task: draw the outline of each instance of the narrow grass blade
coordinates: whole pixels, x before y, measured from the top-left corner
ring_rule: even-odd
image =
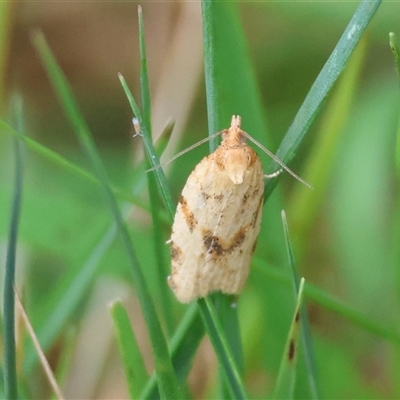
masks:
[[[164,320],[168,329],[168,333],[172,335],[173,329],[173,319],[171,303],[171,295],[166,284],[166,276],[168,275],[165,254],[165,241],[160,229],[155,228],[153,231],[153,238],[154,252],[156,259],[157,266],[155,269],[157,275],[158,297],[164,317]],[[148,136],[148,141],[152,143],[151,106],[149,80],[147,66],[147,60],[144,27],[143,15],[141,6],[138,6],[139,32],[139,44],[141,64],[140,78],[143,124],[147,128]],[[148,183],[150,206],[153,224],[153,228],[161,226],[160,210],[158,198],[156,178],[153,172],[147,174]],[[148,150],[151,159],[155,153],[155,149],[152,146]]]
[[[347,67],[338,83],[333,96],[324,112],[324,117],[318,130],[318,138],[310,151],[310,155],[302,175],[305,180],[313,183],[315,190],[311,190],[301,185],[295,185],[294,192],[290,197],[290,209],[287,214],[292,216],[291,227],[297,242],[301,242],[296,248],[302,250],[307,248],[307,241],[310,236],[306,234],[314,222],[330,181],[330,177],[333,172],[333,160],[337,152],[344,129],[352,109],[352,103],[366,53],[366,40],[361,40],[351,58]]]
[[[141,64],[140,77],[141,98],[142,102],[142,112],[144,125],[147,127],[150,138],[152,136],[151,125],[151,102],[150,89],[147,66],[147,59],[145,38],[143,14],[142,8],[139,4],[138,9],[139,31],[139,48]]]
[[[297,301],[295,310],[282,359],[279,370],[277,382],[274,392],[273,398],[278,399],[294,399],[294,393],[296,377],[296,362],[299,349],[299,336],[301,324],[300,313],[300,308],[302,304],[304,284],[304,278],[302,278],[300,282],[299,292],[297,297]]]
[[[144,119],[130,90],[123,76],[119,74],[120,81],[133,113],[136,117],[139,130],[144,143],[146,153],[152,168],[154,169],[158,185],[166,208],[172,217],[174,214],[174,210],[172,197],[169,189],[165,175],[162,168],[158,168],[160,161],[158,156],[154,148],[148,129],[144,123]]]
[[[147,285],[140,267],[126,226],[116,200],[108,183],[107,175],[99,155],[96,150],[92,136],[79,110],[66,80],[55,60],[43,36],[37,33],[34,37],[34,42],[48,73],[52,83],[61,101],[67,116],[70,120],[81,143],[83,148],[91,161],[96,174],[101,183],[119,232],[123,241],[129,260],[136,289],[148,330],[152,347],[160,392],[162,397],[181,398],[181,394],[168,351],[167,345]]]
[[[0,120],[0,127],[6,132],[24,142],[26,146],[51,162],[69,171],[79,177],[88,181],[99,185],[100,183],[96,177],[85,169],[76,165],[54,151],[44,146],[30,137],[24,135],[13,129],[7,124],[4,121]],[[138,197],[126,192],[120,188],[112,187],[113,194],[120,200],[123,200],[136,205],[150,213],[150,210],[146,202],[145,202]],[[144,166],[140,166],[138,168],[144,168]]]
[[[199,309],[196,303],[193,303],[185,314],[180,324],[176,330],[169,344],[171,356],[175,371],[180,382],[184,382],[188,376],[194,355],[204,335],[204,325],[201,317],[199,313]],[[153,374],[147,384],[140,396],[141,399],[152,399],[159,398],[155,374]]]
[[[147,381],[148,377],[143,358],[134,333],[131,324],[128,314],[121,301],[116,301],[111,305],[110,310],[113,321],[120,353],[123,363],[130,399],[140,399],[140,390],[142,389],[143,383]]]
[[[231,398],[240,399],[246,399],[247,395],[233,356],[225,336],[225,334],[213,305],[209,298],[202,298],[197,301],[200,308],[202,317],[217,357],[222,368],[221,369],[224,373],[227,385],[227,387],[230,391]]]
[[[7,399],[13,400],[18,398],[18,391],[16,359],[15,326],[15,297],[14,293],[16,262],[16,258],[18,235],[18,229],[21,211],[22,192],[23,184],[23,162],[22,147],[20,142],[15,140],[14,146],[15,162],[15,182],[14,191],[11,209],[11,217],[8,238],[8,242],[6,258],[4,287],[3,294],[3,322],[4,368],[4,386]],[[15,120],[17,125],[22,125],[22,111],[21,98],[13,102]]]
[[[301,369],[304,375],[306,375],[307,383],[302,382],[302,387],[307,393],[301,393],[309,398],[316,399],[320,398],[318,393],[315,358],[313,350],[311,332],[309,324],[308,316],[306,308],[304,304],[300,309],[302,346],[304,350],[303,352],[305,360],[304,365]],[[285,212],[282,209],[282,219],[289,263],[292,271],[292,278],[293,292],[295,297],[299,295],[301,283],[297,270],[292,244],[290,238],[288,225]]]
[[[280,146],[276,154],[278,158],[287,164],[293,159],[300,144],[319,111],[337,79],[346,66],[350,56],[354,50],[361,37],[380,4],[382,0],[363,0],[357,9],[332,53],[313,84]],[[278,182],[277,178],[267,182],[265,196],[268,196]],[[274,170],[274,165],[273,163],[270,170]]]
[[[242,118],[244,130],[264,144],[267,144],[267,130],[264,106],[261,100],[260,89],[255,70],[251,62],[237,2],[210,1],[203,0],[202,7],[203,43],[204,52],[205,74],[209,136],[228,126],[233,114],[239,114]],[[220,140],[216,138],[210,144],[210,151],[214,151]],[[266,161],[266,156],[260,154],[261,159]]]
[[[203,36],[203,40],[205,71],[206,94],[207,98],[208,118],[209,136],[219,131],[221,127],[220,118],[220,99],[216,77],[216,52],[218,47],[216,44],[216,36],[214,31],[217,26],[217,14],[215,10],[216,5],[215,1],[210,1],[202,0],[202,14]],[[220,138],[211,138],[209,144],[210,148],[210,152],[214,152],[218,145]]]

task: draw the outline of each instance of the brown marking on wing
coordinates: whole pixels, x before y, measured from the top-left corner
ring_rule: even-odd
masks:
[[[203,196],[204,201],[209,201],[207,200],[211,197],[210,194],[209,194],[205,191],[203,190],[205,189],[201,189],[201,193],[200,191],[202,198]]]
[[[188,205],[185,197],[181,195],[179,202],[181,206],[182,212],[185,220],[189,228],[190,232],[193,232],[198,223],[198,222],[194,214],[190,209]]]
[[[177,263],[180,264],[182,263],[182,252],[181,248],[174,243],[175,242],[171,242],[171,259]]]
[[[203,238],[203,243],[208,252],[212,254],[215,258],[216,257],[223,255],[227,253],[229,254],[233,252],[237,247],[241,246],[245,239],[246,235],[247,228],[241,227],[235,234],[231,241],[225,242],[219,237],[213,234],[211,230],[204,230],[202,234]]]
[[[243,205],[245,205],[245,204],[250,197],[250,195],[246,192],[243,197],[242,202]],[[243,211],[246,209],[243,207],[242,210]]]

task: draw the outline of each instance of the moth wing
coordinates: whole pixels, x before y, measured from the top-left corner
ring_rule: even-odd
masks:
[[[216,290],[221,290],[226,293],[240,293],[248,274],[251,258],[260,227],[262,208],[262,198],[264,186],[261,162],[257,157],[256,162],[246,170],[243,182],[235,185],[225,171],[216,162],[216,152],[202,160],[191,173],[183,190],[177,209],[171,235],[172,271],[169,283],[179,301],[186,303]]]
[[[171,245],[172,271],[168,281],[178,300],[185,303],[195,300],[196,298],[205,296],[208,293],[203,289],[201,284],[202,274],[205,264],[206,251],[203,244],[202,227],[208,223],[209,218],[206,217],[208,206],[207,199],[204,195],[203,185],[205,177],[215,174],[215,166],[212,161],[213,153],[203,159],[190,174],[184,187],[177,208],[172,228]]]
[[[214,242],[207,251],[205,272],[214,271],[203,280],[208,283],[209,291],[220,290],[225,293],[232,294],[240,293],[247,278],[250,269],[251,257],[254,251],[260,228],[262,214],[264,183],[261,163],[257,157],[257,162],[246,171],[242,185],[230,185],[229,181],[223,198],[227,200],[222,205],[220,220],[213,231]]]

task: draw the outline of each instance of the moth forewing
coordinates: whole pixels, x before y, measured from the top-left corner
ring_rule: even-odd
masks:
[[[203,159],[191,173],[185,185],[177,208],[171,236],[172,270],[169,283],[179,301],[186,303],[218,290],[230,294],[238,294],[242,289],[248,275],[252,255],[260,228],[264,186],[264,175],[261,162],[254,150],[245,143],[245,137],[240,128],[240,117],[233,116],[230,129],[223,131],[223,141],[216,151]]]

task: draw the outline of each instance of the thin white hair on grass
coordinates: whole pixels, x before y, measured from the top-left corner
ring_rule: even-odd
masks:
[[[276,156],[269,150],[255,139],[246,132],[242,131],[245,136],[249,140],[257,146],[276,162],[291,175],[300,182],[311,189],[313,189],[314,188],[290,169]]]
[[[224,132],[220,131],[199,141],[185,149],[178,153],[169,160],[156,166],[146,170],[145,172],[147,173],[167,165],[181,156],[199,146],[220,135]]]

